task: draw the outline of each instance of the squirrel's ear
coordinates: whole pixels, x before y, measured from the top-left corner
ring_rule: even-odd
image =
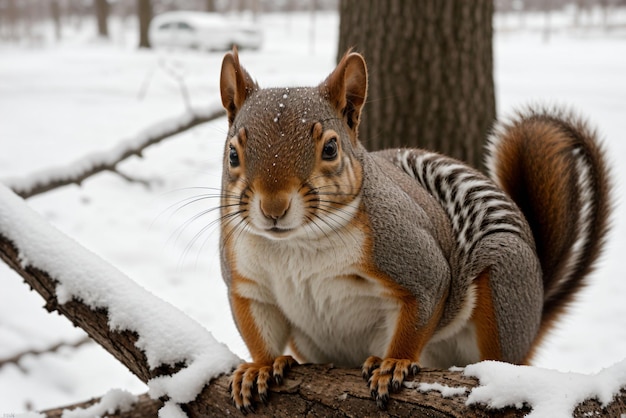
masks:
[[[335,69],[320,86],[321,91],[334,107],[345,119],[349,127],[356,132],[359,123],[361,111],[366,98],[367,90],[367,70],[364,58],[360,54],[349,51],[343,57]]]
[[[222,103],[228,114],[229,126],[232,125],[234,118],[251,92],[258,88],[258,85],[254,82],[249,74],[240,64],[236,47],[233,50],[225,55],[222,63],[220,83],[220,88]]]

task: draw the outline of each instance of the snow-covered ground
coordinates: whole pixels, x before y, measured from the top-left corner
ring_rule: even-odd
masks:
[[[224,286],[220,276],[215,213],[194,216],[218,204],[211,191],[202,188],[219,186],[222,147],[227,123],[223,117],[148,149],[142,159],[134,157],[119,165],[119,171],[142,182],[130,182],[113,173],[103,173],[86,180],[82,186],[69,186],[29,199],[30,206],[71,237],[111,263],[153,293],[187,313],[243,359],[248,355],[231,319]],[[80,33],[60,43],[52,42],[37,46],[0,45],[0,179],[24,176],[35,171],[67,164],[95,151],[106,151],[154,123],[182,114],[186,109],[176,77],[184,79],[194,106],[219,104],[218,80],[222,53],[209,54],[186,51],[136,51],[133,29],[115,25],[113,41],[104,43],[89,36],[87,24]],[[548,368],[586,373],[596,372],[626,358],[626,267],[620,263],[626,249],[626,203],[622,197],[626,180],[626,166],[619,160],[626,156],[626,34],[615,29],[609,32],[597,29],[555,31],[546,44],[540,32],[520,29],[514,15],[498,20],[494,46],[498,110],[501,115],[530,102],[567,104],[587,116],[602,132],[613,166],[616,205],[612,231],[603,260],[577,303],[540,350],[536,364]],[[119,387],[140,394],[148,388],[96,344],[89,343],[41,355],[25,355],[19,362],[0,365],[0,414],[52,407],[77,402]],[[336,14],[318,14],[314,20],[305,14],[262,16],[267,42],[259,52],[241,52],[241,61],[262,85],[309,85],[319,83],[334,66],[338,25]],[[30,350],[44,350],[60,342],[75,343],[85,336],[65,319],[42,309],[42,301],[7,266],[0,265],[0,361]],[[553,19],[555,28],[564,27],[566,19]]]

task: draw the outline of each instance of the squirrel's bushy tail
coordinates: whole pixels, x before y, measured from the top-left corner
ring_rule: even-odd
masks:
[[[544,304],[541,328],[544,332],[574,297],[575,293],[584,285],[584,278],[591,270],[602,249],[608,227],[608,219],[610,210],[608,168],[595,131],[584,121],[570,112],[546,109],[526,109],[516,114],[514,118],[495,127],[487,145],[486,165],[492,179],[510,195],[523,212],[533,232],[543,273],[544,291]]]

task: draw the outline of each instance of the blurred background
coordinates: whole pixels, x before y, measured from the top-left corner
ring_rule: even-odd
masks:
[[[5,43],[24,46],[43,47],[74,37],[88,25],[92,35],[121,42],[132,29],[136,32],[137,46],[150,48],[154,42],[148,35],[150,23],[154,16],[173,11],[187,11],[213,13],[239,19],[244,16],[257,23],[261,16],[270,13],[297,13],[335,12],[339,9],[340,0],[182,0],[0,0],[0,39]],[[541,31],[548,41],[551,31],[600,29],[608,31],[624,28],[623,9],[626,5],[626,0],[493,0],[494,11],[501,16],[494,23],[498,29],[507,31],[530,29]],[[180,26],[181,32],[185,30],[192,31],[196,28]]]
[[[262,86],[315,85],[323,80],[349,46],[364,54],[369,68],[370,92],[360,138],[372,149],[388,146],[421,146],[446,152],[481,167],[483,141],[495,117],[502,118],[528,103],[559,104],[575,110],[597,126],[613,166],[615,213],[606,251],[589,284],[537,355],[536,366],[592,374],[623,359],[626,352],[626,267],[620,262],[626,251],[626,211],[623,198],[626,170],[621,161],[626,155],[626,0],[415,1],[331,0],[304,1],[218,0],[0,0],[0,182],[15,188],[41,177],[72,173],[76,167],[88,167],[192,114],[220,110],[219,71],[224,52],[237,44],[242,63]],[[183,130],[87,179],[27,198],[28,204],[66,234],[106,260],[153,293],[188,313],[243,359],[249,355],[232,321],[219,266],[215,207],[219,203],[200,188],[219,188],[223,145],[228,125],[223,116],[195,127]],[[43,310],[43,300],[2,263],[0,267],[0,415],[77,403],[119,387],[140,394],[147,387],[66,319]]]

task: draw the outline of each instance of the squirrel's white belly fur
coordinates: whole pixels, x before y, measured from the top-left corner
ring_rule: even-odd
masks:
[[[370,355],[384,356],[394,331],[400,306],[388,293],[384,286],[372,278],[365,277],[352,266],[362,257],[361,251],[366,236],[357,227],[348,230],[342,229],[316,240],[296,239],[272,240],[247,232],[235,242],[236,254],[246,255],[237,258],[237,269],[253,281],[238,285],[236,290],[240,295],[265,304],[274,305],[289,322],[290,336],[297,352],[308,362],[324,363],[331,362],[339,366],[358,366]],[[264,314],[259,310],[258,315]]]

